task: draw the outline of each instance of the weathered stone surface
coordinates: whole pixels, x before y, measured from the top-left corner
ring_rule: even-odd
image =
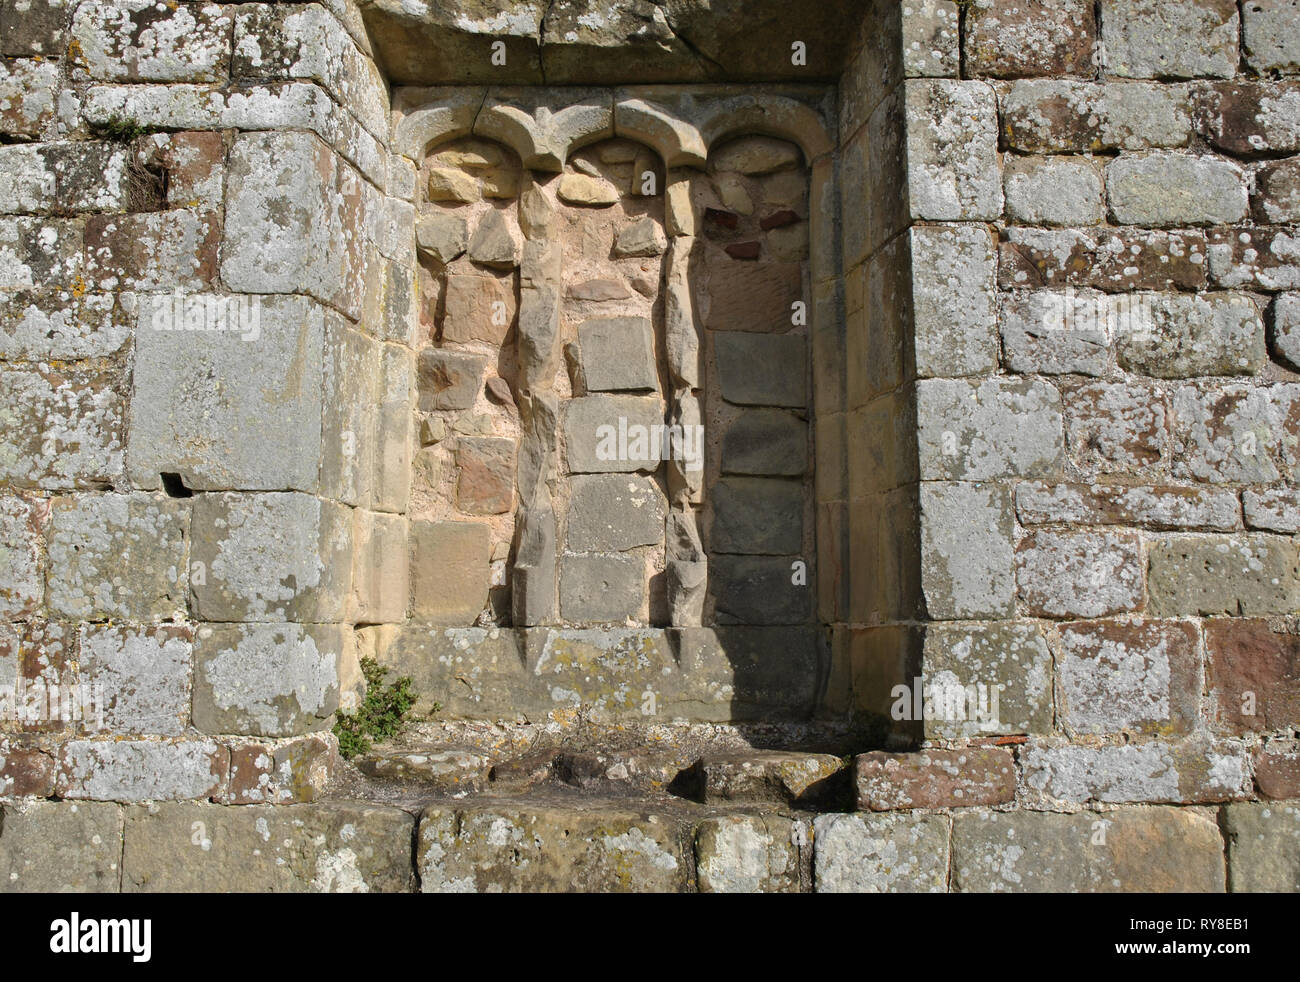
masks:
[[[447,343],[461,343],[481,341],[500,346],[518,321],[520,302],[514,276],[454,272],[447,277],[442,322],[442,340]]]
[[[802,546],[803,494],[799,482],[754,478],[731,477],[718,480],[711,489],[713,520],[709,536],[710,552],[720,553],[793,555],[799,552]]]
[[[49,797],[54,794],[57,766],[52,753],[37,748],[11,744],[7,739],[0,739],[0,797],[22,798],[27,797]]]
[[[714,598],[718,624],[770,625],[803,623],[808,619],[812,605],[811,589],[806,585],[794,583],[794,557],[718,555],[711,558],[709,566],[711,592]]]
[[[204,733],[236,733],[263,736],[293,736],[324,729],[339,703],[339,665],[343,647],[342,629],[326,625],[272,624],[204,625],[196,629],[194,641],[194,689],[193,708],[194,726]]]
[[[1272,631],[1265,620],[1229,618],[1209,621],[1206,626],[1207,684],[1215,726],[1221,732],[1236,735],[1292,728],[1300,718],[1300,637]]]
[[[1059,469],[1064,449],[1061,397],[1055,388],[1040,381],[991,379],[975,382],[960,380],[932,379],[917,383],[918,447],[922,479],[979,481],[1003,477],[1037,477],[1050,475]]]
[[[1001,295],[999,306],[1004,357],[1008,368],[1021,373],[1103,375],[1110,364],[1110,336],[1106,296],[1091,290],[1076,291],[1068,288],[1064,291],[1050,290],[1017,291]]]
[[[1296,443],[1300,427],[1300,389],[1288,384],[1256,388],[1243,385],[1223,384],[1210,391],[1188,386],[1174,392],[1172,430],[1176,454],[1172,469],[1175,476],[1213,483],[1268,483],[1294,474],[1297,466]]]
[[[1015,760],[1010,751],[1004,749],[972,747],[960,750],[924,750],[916,753],[900,754],[874,752],[854,757],[853,772],[857,808],[864,811],[890,811],[902,809],[959,807],[1008,803],[1014,800],[1016,784]]]
[[[386,623],[402,621],[406,616],[410,590],[410,565],[399,557],[409,556],[408,525],[405,516],[388,515],[357,509],[354,513],[354,554],[352,584],[352,605],[348,620],[364,623]]]
[[[638,557],[608,556],[564,556],[560,563],[559,585],[561,613],[567,622],[598,622],[621,623],[638,615],[645,601],[646,575],[644,560]]]
[[[1155,151],[1145,155],[1122,156],[1110,163],[1105,174],[1111,216],[1116,223],[1160,228],[1190,225],[1220,225],[1239,221],[1246,216],[1248,204],[1246,178],[1240,167],[1230,161],[1208,156],[1194,156],[1171,152]]]
[[[131,316],[125,308],[124,298],[113,294],[89,293],[78,296],[72,291],[20,290],[0,295],[0,351],[9,361],[51,359],[74,360],[112,356],[120,351],[131,333]]]
[[[229,752],[215,741],[204,739],[185,739],[170,741],[118,740],[73,740],[63,746],[60,757],[60,769],[56,781],[56,792],[61,798],[118,801],[154,801],[214,797],[224,790],[229,768]]]
[[[1258,373],[1267,361],[1263,322],[1255,301],[1245,294],[1218,293],[1201,295],[1139,294],[1113,299],[1110,321],[1115,331],[1118,363],[1124,370],[1165,378],[1213,375],[1242,375]]]
[[[1107,72],[1113,76],[1136,78],[1163,78],[1232,77],[1238,66],[1239,22],[1237,4],[1231,0],[1133,0],[1125,3],[1108,3],[1102,17],[1103,64]]]
[[[1023,525],[1061,524],[1090,525],[1137,525],[1159,530],[1235,531],[1241,528],[1241,508],[1234,492],[1227,490],[1175,487],[1119,487],[1106,485],[1050,484],[1023,481],[1016,489],[1016,513]],[[1247,504],[1248,527],[1269,527],[1250,525],[1250,504]]]
[[[342,620],[351,585],[352,552],[352,514],[343,506],[308,495],[292,493],[261,494],[207,494],[194,499],[191,557],[195,570],[202,569],[203,575],[191,577],[195,615],[204,621],[285,622],[327,623]]]
[[[480,189],[477,181],[471,176],[457,169],[444,167],[435,167],[430,169],[427,184],[427,195],[431,201],[440,202],[465,203],[476,201],[480,198]]]
[[[1193,133],[1192,112],[1194,105],[1188,84],[1135,82],[1091,82],[1046,78],[1015,81],[1001,102],[1003,132],[1010,147],[1025,153],[1087,152],[1118,149],[1133,150],[1186,146]]]
[[[1097,617],[1138,609],[1143,601],[1143,580],[1141,540],[1136,534],[1119,532],[1058,532],[1039,531],[1023,539],[1016,549],[1018,594],[1030,613],[1037,616],[1058,617],[1070,616]]]
[[[96,79],[163,82],[218,81],[224,79],[231,50],[231,13],[217,4],[187,5],[160,13],[149,0],[127,0],[111,3],[95,1],[77,6],[70,29],[75,47],[74,63]]]
[[[1169,411],[1163,394],[1147,386],[1122,382],[1097,382],[1075,388],[1068,395],[1066,427],[1071,462],[1087,475],[1115,473],[1139,474],[1154,467],[1164,458],[1168,444],[1167,422]]]
[[[1106,291],[1201,289],[1207,283],[1205,233],[1195,230],[1151,231],[1129,228],[1099,230],[1060,230],[1037,228],[1008,228],[999,247],[999,286],[1004,289],[1044,286],[1094,287]]]
[[[685,889],[689,866],[677,824],[666,817],[620,809],[544,808],[519,809],[484,805],[458,810],[435,806],[425,810],[420,819],[417,847],[417,866],[423,892],[677,892]]]
[[[317,490],[321,453],[323,363],[325,359],[325,312],[318,304],[301,296],[232,298],[214,294],[190,298],[217,318],[212,330],[194,333],[156,315],[168,307],[143,305],[135,336],[135,360],[127,462],[132,481],[143,488],[159,488],[161,472],[178,473],[187,487],[197,490]],[[240,233],[254,238],[256,233],[246,229]]]
[[[603,208],[618,202],[621,196],[617,187],[604,178],[578,173],[568,173],[562,177],[557,188],[557,195],[562,202],[570,205]]]
[[[959,483],[924,482],[920,490],[921,528],[921,577],[928,616],[940,620],[1011,615],[1014,601],[1013,544],[1014,521],[1009,490],[994,485]]]
[[[467,409],[472,407],[481,389],[486,360],[484,356],[425,347],[419,354],[417,365],[418,407],[423,413],[435,410]]]
[[[480,220],[468,244],[468,255],[472,262],[492,268],[506,270],[511,269],[519,264],[521,247],[520,231],[507,219],[505,211],[494,208],[486,211]]]
[[[4,805],[0,832],[0,881],[4,892],[78,893],[117,892],[119,888],[123,816],[119,806],[109,803],[31,801]]]
[[[769,409],[750,409],[742,412],[725,430],[722,441],[722,473],[773,476],[800,476],[807,468],[807,447],[808,423],[792,413]]]
[[[46,561],[45,532],[50,515],[49,504],[39,499],[32,500],[18,495],[11,494],[0,497],[0,615],[9,620],[23,619],[37,612],[45,600]]]
[[[1283,537],[1260,535],[1228,536],[1168,536],[1149,544],[1149,608],[1160,615],[1245,616],[1292,612],[1300,603],[1300,548]]]
[[[490,573],[490,529],[486,524],[472,523],[413,521],[410,526],[411,545],[412,619],[439,624],[467,625],[475,620],[487,601]]]
[[[996,220],[1002,212],[1002,191],[997,162],[997,130],[996,103],[992,87],[980,81],[910,80],[905,83],[906,113],[914,125],[908,125],[906,144],[908,200],[912,219],[943,221]]]
[[[434,750],[418,752],[389,752],[369,754],[357,760],[357,767],[368,775],[379,779],[420,785],[422,790],[440,794],[461,794],[481,791],[487,783],[490,758],[483,754],[454,749]]]
[[[105,486],[120,478],[123,468],[123,435],[125,408],[120,392],[121,380],[113,373],[56,367],[57,363],[9,368],[0,372],[0,402],[5,406],[0,433],[0,478],[17,487],[64,489]]]
[[[954,820],[952,888],[957,892],[1224,892],[1223,845],[1213,816],[1198,810],[1140,806],[1106,812],[1066,814],[1026,811],[959,814]]]
[[[1267,163],[1256,172],[1253,200],[1253,213],[1257,220],[1264,223],[1300,222],[1300,159],[1291,158],[1286,160]]]
[[[1250,529],[1286,533],[1300,532],[1300,495],[1293,489],[1281,488],[1256,491],[1248,489],[1242,491],[1242,500],[1246,527]]]
[[[966,63],[971,74],[1008,78],[1027,75],[1092,75],[1096,30],[1092,5],[1085,0],[980,0],[968,9],[964,39]]]
[[[279,741],[238,743],[231,747],[230,777],[228,793],[221,801],[225,804],[239,805],[256,804],[287,804],[316,801],[326,792],[337,763],[337,739],[331,734],[321,734]]]
[[[626,473],[640,470],[651,471],[657,469],[663,456],[663,437],[664,417],[658,400],[627,396],[594,395],[573,399],[565,403],[563,426],[566,462],[571,473]]]
[[[1272,71],[1290,74],[1300,73],[1300,39],[1296,31],[1296,10],[1292,0],[1255,0],[1243,8],[1242,35],[1243,49],[1248,62],[1253,69],[1261,74]]]
[[[1057,673],[1061,686],[1060,720],[1068,732],[1101,734],[1134,731],[1161,734],[1188,732],[1195,727],[1199,717],[1200,672],[1196,629],[1187,622],[1154,620],[1130,623],[1106,621],[1072,623],[1062,627]]]
[[[918,377],[970,375],[990,370],[997,364],[996,313],[992,288],[995,255],[992,240],[984,228],[968,225],[916,226],[911,229],[911,294],[916,366]]]
[[[411,857],[414,818],[400,809],[343,802],[284,806],[256,805],[237,808],[197,804],[157,804],[127,809],[122,883],[124,892],[407,892],[414,888]]]
[[[1228,888],[1235,893],[1277,892],[1290,893],[1300,891],[1300,808],[1288,803],[1235,803],[1224,807],[1222,823],[1226,844]]]
[[[662,255],[667,247],[667,240],[659,223],[647,216],[637,220],[621,229],[616,235],[613,247],[613,254],[616,258],[649,257]]]
[[[947,891],[950,820],[945,816],[855,815],[821,815],[814,820],[814,870],[816,891],[824,893],[938,893]]]
[[[658,389],[658,373],[655,359],[653,326],[648,318],[631,317],[590,318],[579,325],[578,334],[583,374],[587,389],[594,392],[648,390]]]
[[[702,893],[779,893],[799,891],[799,848],[794,843],[796,821],[776,816],[744,816],[736,815],[706,820],[697,828],[695,842],[697,886]]]
[[[807,405],[807,338],[796,335],[781,336],[733,331],[712,333],[711,338],[716,356],[721,392],[724,399],[734,404],[775,406],[797,408]]]
[[[463,513],[475,515],[489,515],[506,513],[513,505],[516,467],[516,440],[507,438],[487,437],[460,437],[457,442],[456,460],[458,469],[457,490],[457,506]]]
[[[81,495],[56,498],[51,505],[48,584],[50,610],[75,619],[94,620],[116,618],[147,620],[171,619],[186,608],[189,508],[172,499],[141,493],[122,495]]]
[[[841,804],[847,784],[843,760],[832,755],[776,751],[745,751],[731,754],[707,755],[681,776],[682,787],[690,789],[696,799],[706,803],[735,802],[757,802],[794,806]]]
[[[1102,178],[1099,168],[1086,157],[1007,157],[1004,175],[1007,217],[1020,224],[1037,225],[1085,226],[1101,223],[1104,214]]]
[[[1208,141],[1214,147],[1235,155],[1247,156],[1293,152],[1300,149],[1300,84],[1271,82],[1263,84],[1247,81],[1239,83],[1222,83],[1207,89],[1204,101],[1205,130]]]
[[[1207,248],[1210,276],[1217,285],[1227,289],[1252,288],[1270,291],[1300,290],[1300,236],[1287,227],[1264,227],[1240,226],[1207,232]]]
[[[84,681],[101,687],[103,724],[107,732],[118,734],[151,734],[179,737],[183,732],[190,718],[192,630],[186,625],[127,626],[82,625],[79,640],[79,667]]]
[[[446,265],[464,253],[468,246],[468,228],[466,219],[462,216],[444,211],[427,214],[416,222],[416,240],[419,251],[430,255],[440,263]]]
[[[11,61],[0,62],[0,127],[5,133],[34,138],[54,119],[56,109],[55,93],[61,67],[58,61],[41,59],[18,59]]]
[[[659,543],[663,537],[667,503],[663,493],[652,478],[630,475],[591,475],[573,477],[572,494],[567,519],[566,548],[571,552],[618,552]]]
[[[925,670],[925,735],[927,739],[954,739],[1004,733],[1046,733],[1052,729],[1052,699],[1051,656],[1041,630],[1034,624],[1011,622],[983,625],[935,624],[926,629],[923,654]],[[909,693],[901,707],[912,712],[912,700]]]
[[[706,266],[709,274],[707,294],[707,305],[701,304],[702,321],[710,330],[785,333],[792,328],[792,305],[804,298],[803,275],[798,263],[768,263],[752,266],[721,260],[710,260]]]
[[[1256,755],[1254,768],[1256,784],[1262,796],[1275,800],[1300,799],[1300,747],[1293,741],[1270,741]]]
[[[1097,746],[1031,746],[1021,755],[1025,786],[1039,791],[1051,802],[1083,803],[1091,801],[1114,803],[1216,802],[1245,797],[1250,793],[1248,752],[1240,744],[1216,743],[1201,736],[1176,743],[1157,741]]]
[[[100,143],[45,143],[34,145],[14,145],[0,148],[0,213],[47,213],[56,209],[63,213],[80,212],[121,211],[128,207],[127,174],[128,153],[123,147]]]

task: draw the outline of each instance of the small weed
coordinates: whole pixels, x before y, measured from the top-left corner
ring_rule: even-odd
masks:
[[[411,678],[403,676],[396,679],[389,685],[383,685],[388,671],[371,658],[362,658],[360,664],[367,688],[365,697],[357,712],[345,715],[340,713],[333,730],[338,739],[340,753],[346,760],[371,750],[372,742],[387,740],[398,733],[418,698],[418,694],[413,690]]]
[[[114,115],[105,122],[94,124],[93,128],[97,134],[115,142],[128,143],[146,134],[147,129],[134,120],[124,118]]]

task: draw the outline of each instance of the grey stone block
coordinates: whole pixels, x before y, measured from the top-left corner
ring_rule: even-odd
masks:
[[[653,328],[649,318],[631,317],[589,319],[579,325],[578,332],[582,367],[587,389],[595,392],[645,390],[658,389],[658,377],[655,360]]]
[[[1142,155],[1120,156],[1107,167],[1106,182],[1111,215],[1116,223],[1156,228],[1234,223],[1245,217],[1248,205],[1246,174],[1233,162],[1210,156],[1195,156],[1172,152],[1159,151]]]
[[[1014,520],[1009,490],[1003,487],[976,484],[927,482],[920,484],[922,585],[928,614],[938,620],[1009,616],[1014,604],[1013,544]]]
[[[595,395],[569,400],[564,407],[563,427],[567,465],[571,473],[626,473],[636,471],[654,471],[659,467],[663,453],[664,414],[659,400],[627,396]]]
[[[195,499],[192,527],[192,587],[196,617],[208,622],[254,622],[287,621],[322,623],[342,621],[350,591],[353,547],[351,510],[336,503],[297,493],[240,494],[203,495]]]
[[[930,225],[911,228],[911,288],[916,370],[919,377],[948,377],[993,371],[998,362],[997,325],[994,288],[996,257],[993,239],[986,228],[973,225]]]
[[[1003,733],[1047,733],[1052,729],[1052,658],[1041,630],[1033,623],[1007,622],[986,624],[935,624],[926,629],[923,652],[925,686],[933,691],[922,694],[934,697],[932,707],[925,707],[924,734],[929,739],[955,739]]]
[[[1058,471],[1064,454],[1063,420],[1060,395],[1054,387],[1038,380],[989,379],[982,381],[933,379],[917,382],[918,446],[922,479],[979,481],[1005,477],[1048,476]]]
[[[339,663],[343,650],[343,628],[325,625],[273,624],[243,624],[239,625],[201,625],[196,632],[194,644],[194,688],[193,711],[195,727],[204,733],[270,736],[294,736],[325,729],[339,702]]]
[[[419,352],[416,375],[419,411],[424,412],[439,410],[459,410],[471,408],[477,398],[483,383],[486,361],[485,356],[432,348],[426,348]]]
[[[490,577],[490,527],[481,523],[412,521],[410,525],[411,559],[412,619],[437,624],[468,625],[476,619],[487,603]]]
[[[242,329],[198,332],[154,329],[149,320],[149,303],[142,303],[136,332],[131,421],[127,443],[127,464],[133,485],[158,489],[161,473],[178,473],[187,487],[197,490],[317,490],[322,452],[322,372],[325,359],[324,308],[304,296],[250,297],[237,300]],[[235,299],[211,297],[214,303]]]
[[[707,820],[697,828],[695,843],[697,884],[700,891],[706,893],[746,893],[799,892],[799,850],[795,843],[794,821],[780,816],[748,816],[736,815]]]
[[[124,494],[87,494],[54,499],[51,514],[52,531],[49,545],[48,600],[52,612],[77,620],[131,619],[144,621],[173,619],[186,608],[189,551],[186,539],[190,522],[190,510],[186,502],[143,493]]]
[[[180,736],[184,731],[190,719],[192,659],[192,629],[182,625],[157,625],[133,627],[85,624],[81,628],[79,642],[79,662],[83,684],[101,687],[104,728],[111,733]]]
[[[709,587],[715,603],[718,624],[765,625],[798,624],[808,621],[812,606],[812,588],[794,583],[796,557],[718,555],[711,557],[709,565]]]
[[[1228,887],[1234,893],[1268,892],[1291,893],[1300,892],[1300,806],[1285,802],[1253,803],[1244,802],[1227,805],[1223,810],[1223,827],[1227,844]]]
[[[821,893],[946,893],[949,859],[949,817],[938,815],[930,816],[841,814],[818,816],[814,821],[814,859],[815,889]]]
[[[807,467],[808,422],[795,414],[773,409],[749,409],[742,412],[727,428],[723,434],[721,464],[723,473],[764,476],[798,476],[804,474]]]
[[[800,482],[770,479],[731,477],[717,481],[712,488],[711,498],[713,519],[708,544],[711,553],[796,555],[801,551],[803,542],[803,488]]]
[[[663,540],[667,503],[665,496],[652,478],[629,475],[591,475],[574,477],[571,483],[572,493],[567,519],[566,545],[569,552],[620,552],[640,546],[655,545]]]
[[[646,585],[645,561],[638,557],[606,556],[563,556],[560,561],[559,588],[561,614],[566,621],[621,623],[638,615],[645,601]]]
[[[712,337],[722,397],[733,404],[801,408],[807,405],[807,338],[796,335],[776,335],[728,331],[712,333]]]
[[[1139,78],[1160,78],[1233,77],[1238,67],[1239,21],[1235,0],[1126,0],[1106,4],[1102,18],[1102,35],[1105,70],[1113,76]]]
[[[0,892],[82,893],[117,892],[119,887],[123,824],[122,809],[112,803],[33,801],[7,803],[0,814]]]

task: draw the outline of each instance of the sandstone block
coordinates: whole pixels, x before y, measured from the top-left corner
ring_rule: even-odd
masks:
[[[490,528],[484,524],[471,523],[413,521],[410,526],[411,546],[412,619],[437,624],[467,625],[476,619],[487,601],[490,572]]]
[[[100,488],[120,480],[123,468],[123,435],[125,409],[120,392],[121,380],[113,373],[40,365],[9,368],[0,372],[0,402],[11,408],[0,435],[0,477],[15,486],[55,489]]]
[[[1111,75],[1134,78],[1232,77],[1238,66],[1239,21],[1237,7],[1233,0],[1133,0],[1106,3],[1102,15],[1102,38],[1105,70]]]
[[[1119,157],[1107,166],[1106,183],[1111,216],[1115,222],[1157,228],[1192,225],[1220,225],[1240,221],[1247,213],[1247,189],[1245,175],[1236,164],[1220,158],[1156,151],[1144,155]]]
[[[646,580],[644,560],[638,557],[608,556],[566,556],[561,559],[559,577],[560,608],[565,621],[621,623],[637,616],[645,602]]]
[[[926,629],[922,659],[926,687],[924,732],[927,739],[955,739],[1001,733],[1045,733],[1052,729],[1052,699],[1051,656],[1041,630],[1033,624],[1011,622],[984,625],[934,624]],[[910,710],[913,699],[910,693],[901,708]]]
[[[116,893],[119,887],[123,818],[120,806],[108,803],[80,802],[31,801],[4,805],[3,826],[0,830],[0,878],[6,892],[43,892]]]
[[[159,625],[133,627],[86,624],[81,627],[79,641],[79,663],[83,681],[103,687],[103,724],[107,731],[116,734],[152,734],[179,737],[190,722],[192,631],[188,626]]]
[[[1293,727],[1300,716],[1300,637],[1274,632],[1265,620],[1228,618],[1209,621],[1206,628],[1207,683],[1215,726],[1221,732],[1236,735],[1272,731]]]
[[[1161,615],[1248,616],[1290,612],[1300,604],[1300,549],[1284,537],[1261,535],[1230,536],[1167,536],[1149,545],[1149,574],[1150,610]]]
[[[1226,806],[1223,810],[1223,827],[1227,845],[1228,886],[1235,893],[1277,892],[1290,893],[1300,891],[1300,809],[1293,804],[1243,802]]]
[[[1035,477],[1048,475],[1060,468],[1064,447],[1061,397],[1055,388],[1040,381],[991,379],[977,382],[960,380],[932,379],[917,383],[918,441],[922,479],[979,481],[1003,477]]]
[[[797,408],[807,406],[807,338],[795,335],[782,336],[733,331],[713,333],[712,340],[717,360],[719,381],[723,399],[734,404],[775,406]]]
[[[1290,0],[1256,0],[1243,9],[1242,36],[1244,52],[1251,67],[1262,74],[1273,71],[1289,74],[1300,74],[1300,39],[1296,31],[1296,10]]]
[[[711,557],[709,566],[710,588],[715,600],[718,624],[769,625],[805,623],[813,606],[809,586],[794,583],[794,557],[718,555]]]
[[[807,422],[792,413],[770,409],[749,409],[742,412],[724,432],[722,442],[722,473],[773,476],[800,476],[807,469]]]
[[[619,317],[589,319],[579,324],[578,333],[582,367],[587,389],[594,392],[658,389],[658,375],[655,357],[653,326],[648,318]]]
[[[997,363],[997,323],[992,284],[995,265],[994,242],[983,227],[967,225],[929,226],[914,226],[909,233],[911,244],[911,295],[916,367],[918,377],[971,375],[993,370]]]
[[[1012,611],[1014,598],[1013,545],[1014,521],[1008,489],[993,485],[958,483],[924,482],[920,490],[921,526],[921,575],[927,613],[937,620],[1008,616]]]
[[[817,893],[939,893],[947,891],[949,852],[949,819],[944,816],[868,815],[819,815],[814,821],[814,874]]]
[[[1267,361],[1263,321],[1254,300],[1243,294],[1217,293],[1200,295],[1140,294],[1112,298],[1110,321],[1116,332],[1116,349],[1119,365],[1126,370],[1164,378],[1216,375],[1245,375],[1258,373]]]
[[[927,750],[904,754],[874,752],[855,756],[853,773],[858,809],[873,812],[903,809],[959,807],[1008,803],[1014,800],[1016,783],[1015,760],[1006,749],[972,747],[959,750]]]
[[[1002,188],[998,170],[996,101],[991,87],[982,81],[910,80],[905,83],[906,113],[917,124],[907,127],[906,149],[908,198],[912,219],[940,221],[968,221],[995,220],[1002,212]]]
[[[567,465],[570,473],[621,473],[656,470],[663,456],[663,437],[664,417],[658,400],[628,396],[594,395],[569,400],[564,407],[563,430]]]
[[[416,377],[419,396],[418,406],[421,412],[472,408],[482,386],[486,360],[484,356],[431,348],[426,348],[419,352]]]
[[[1072,157],[1028,157],[1008,157],[1004,174],[1007,217],[1021,224],[1036,225],[1084,226],[1099,224],[1104,216],[1102,178],[1099,170],[1088,158]]]
[[[72,740],[63,746],[60,756],[60,767],[56,782],[56,792],[61,798],[113,801],[154,801],[207,798],[224,792],[229,766],[228,750],[214,741],[206,739],[186,739],[163,741],[117,739],[108,741]]]
[[[1092,75],[1097,30],[1092,7],[1086,0],[1038,0],[1029,4],[1018,0],[984,0],[969,7],[964,41],[966,61],[972,74],[1007,78],[1028,75]]]
[[[634,475],[583,475],[572,478],[572,494],[567,519],[566,548],[571,552],[621,552],[641,546],[658,544],[663,538],[667,504],[663,493],[653,479]]]
[[[799,553],[802,546],[803,493],[799,482],[764,479],[731,477],[718,480],[711,490],[713,520],[709,538],[710,552],[724,553],[790,555]]]
[[[1143,580],[1141,540],[1136,534],[1117,532],[1053,532],[1039,531],[1022,540],[1016,549],[1018,593],[1030,613],[1037,616],[1058,617],[1069,616],[1098,617],[1138,609],[1143,603]]]
[[[696,830],[695,855],[698,890],[705,893],[760,893],[799,892],[799,849],[795,844],[795,822],[778,816],[726,816],[704,821]]]

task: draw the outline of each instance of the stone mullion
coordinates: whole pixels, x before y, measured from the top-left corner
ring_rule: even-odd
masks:
[[[520,273],[520,296],[517,340],[521,429],[518,470],[519,507],[516,519],[516,555],[512,581],[513,623],[518,627],[558,623],[556,542],[557,524],[550,486],[558,469],[556,438],[558,399],[553,386],[559,358],[562,252],[551,203],[537,186],[531,187],[519,198],[520,225],[525,237]]]
[[[691,430],[702,433],[703,416],[700,399],[700,333],[692,298],[689,265],[695,243],[690,171],[669,175],[667,229],[670,239],[664,265],[665,345],[671,387],[666,418],[673,432],[680,433],[682,444],[671,448],[667,468],[670,513],[666,525],[666,553],[667,587],[670,622],[673,627],[701,626],[707,580],[707,560],[698,528],[696,507],[703,502],[703,439],[686,442],[685,434]],[[699,469],[692,469],[682,453],[683,447],[692,447],[698,455]]]

